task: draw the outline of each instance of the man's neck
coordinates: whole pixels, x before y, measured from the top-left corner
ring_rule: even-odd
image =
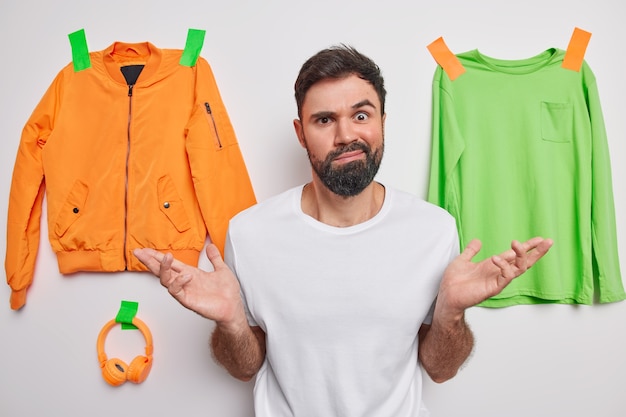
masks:
[[[372,182],[369,186],[356,196],[346,197],[335,194],[318,181],[314,180],[304,186],[301,199],[301,207],[304,213],[323,223],[337,227],[347,227],[362,223],[374,217],[380,210],[383,204],[385,196],[385,188],[380,183]]]

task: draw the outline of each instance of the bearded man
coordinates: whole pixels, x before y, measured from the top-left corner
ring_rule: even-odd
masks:
[[[294,86],[299,119],[294,120],[295,133],[310,159],[312,180],[258,204],[235,216],[230,222],[224,262],[214,245],[206,249],[215,270],[209,273],[174,260],[172,256],[144,248],[134,253],[159,278],[164,286],[184,306],[215,322],[211,343],[214,358],[239,380],[255,378],[254,401],[256,417],[310,416],[379,416],[412,417],[429,415],[422,398],[422,369],[437,383],[452,378],[471,353],[474,338],[463,316],[466,309],[496,294],[548,252],[553,241],[537,237],[523,243],[513,241],[511,250],[477,263],[471,261],[482,245],[473,240],[460,255],[455,220],[444,210],[407,193],[374,181],[384,151],[385,93],[383,78],[376,63],[353,48],[341,45],[318,52],[303,65]]]

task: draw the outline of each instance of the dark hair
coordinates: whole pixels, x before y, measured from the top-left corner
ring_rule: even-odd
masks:
[[[327,78],[339,79],[355,74],[372,85],[376,92],[381,103],[381,114],[384,114],[385,99],[386,93],[384,86],[384,80],[381,74],[380,68],[369,58],[359,52],[353,47],[342,44],[322,50],[307,60],[302,66],[294,86],[296,103],[299,117],[301,117],[301,110],[307,91],[316,83]]]

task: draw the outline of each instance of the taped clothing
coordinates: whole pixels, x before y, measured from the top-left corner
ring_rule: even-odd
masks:
[[[561,67],[565,51],[551,48],[534,57],[521,60],[501,60],[488,57],[475,50],[456,55],[467,71],[452,82],[439,66],[435,73],[433,88],[433,125],[431,170],[428,200],[446,209],[456,218],[462,247],[476,237],[483,242],[482,256],[506,251],[514,238],[523,241],[535,236],[551,237],[555,242],[549,253],[520,279],[515,280],[498,295],[480,304],[489,307],[502,307],[519,304],[558,303],[567,304],[593,304],[595,292],[601,304],[625,299],[619,264],[609,150],[595,76],[585,61],[578,73]]]
[[[184,263],[196,264],[208,234],[222,251],[228,222],[233,215],[255,203],[255,197],[238,143],[211,69],[206,60],[200,57],[194,67],[179,65],[182,50],[160,49],[149,43],[130,44],[117,42],[104,50],[90,53],[91,67],[76,73],[71,63],[59,72],[24,127],[15,163],[9,201],[6,263],[7,280],[12,290],[11,307],[16,310],[25,304],[27,287],[31,284],[40,236],[40,222],[44,192],[47,200],[48,238],[57,257],[60,273],[65,274],[81,271],[137,271],[146,269],[132,254],[133,248],[148,247],[170,252]]]

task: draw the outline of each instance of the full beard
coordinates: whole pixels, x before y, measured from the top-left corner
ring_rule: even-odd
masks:
[[[373,180],[378,171],[381,163],[384,150],[384,143],[378,148],[374,150],[365,143],[357,142],[350,143],[329,153],[323,161],[316,158],[307,150],[308,156],[314,171],[325,186],[331,191],[339,196],[350,197],[360,194]],[[333,167],[333,161],[339,156],[345,153],[354,151],[361,150],[365,153],[365,160],[361,160],[349,162],[338,167]]]

